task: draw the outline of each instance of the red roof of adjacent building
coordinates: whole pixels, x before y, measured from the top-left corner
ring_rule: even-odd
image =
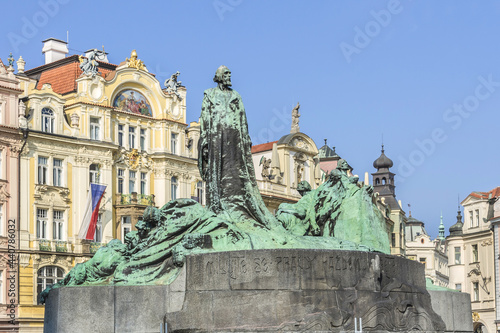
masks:
[[[499,197],[500,197],[500,186],[499,186],[488,192],[479,192],[475,191],[469,194],[469,196],[470,196],[481,199],[488,199],[491,193],[492,198]]]
[[[42,89],[44,84],[51,84],[52,90],[59,94],[64,94],[76,91],[77,87],[76,79],[83,73],[79,66],[80,64],[78,55],[72,55],[74,56],[67,57],[54,62],[30,69],[25,72],[26,75],[35,77],[39,75],[36,89]],[[105,77],[116,69],[116,65],[103,62],[99,62],[98,72],[104,77]]]
[[[83,73],[79,66],[81,64],[78,62],[72,62],[64,65],[46,70],[42,72],[39,80],[37,84],[36,89],[42,89],[43,85],[47,83],[51,84],[53,91],[59,94],[64,94],[76,91],[77,87],[76,79]],[[101,72],[103,76],[107,76],[105,75],[112,71],[104,68],[99,68],[99,72]]]
[[[272,150],[273,144],[279,142],[277,141],[272,141],[274,142],[270,142],[262,144],[252,146],[251,151],[251,153],[255,153]]]

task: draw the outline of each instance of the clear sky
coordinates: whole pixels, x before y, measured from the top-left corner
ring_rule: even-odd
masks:
[[[425,222],[427,231],[435,238],[442,210],[446,231],[456,221],[457,204],[473,191],[488,191],[499,185],[498,179],[500,160],[496,130],[500,123],[500,23],[500,2],[398,0],[368,1],[258,0],[108,1],[43,0],[39,1],[13,1],[3,4],[0,39],[0,57],[5,61],[11,51],[16,59],[21,55],[27,62],[26,69],[44,64],[41,40],[51,37],[66,40],[68,30],[70,54],[81,54],[88,49],[105,47],[110,62],[117,64],[129,57],[132,49],[136,49],[139,57],[162,82],[177,70],[181,72],[179,79],[187,88],[188,121],[198,120],[204,90],[213,86],[212,78],[217,67],[223,63],[231,69],[233,86],[242,95],[248,115],[250,132],[254,144],[277,140],[290,131],[292,107],[299,101],[301,105],[300,129],[322,147],[324,137],[363,179],[364,172],[374,172],[372,163],[379,156],[382,137],[387,156],[395,162],[392,171],[396,173],[396,193],[406,212],[410,203],[413,216]]]

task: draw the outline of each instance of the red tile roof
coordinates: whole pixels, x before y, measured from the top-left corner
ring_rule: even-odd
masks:
[[[470,196],[481,199],[488,199],[490,194],[492,195],[492,198],[500,197],[500,186],[499,186],[488,192],[478,192],[476,191],[469,194],[469,196]]]
[[[76,61],[46,70],[42,72],[36,88],[37,89],[41,90],[44,84],[48,83],[51,84],[53,91],[59,94],[64,94],[76,91],[77,87],[76,79],[83,73],[79,67],[80,63]],[[104,68],[99,68],[99,72],[104,76],[112,71]]]
[[[270,142],[262,144],[252,146],[251,151],[251,153],[255,153],[272,150],[273,144],[279,142],[277,141],[272,141],[274,142]]]

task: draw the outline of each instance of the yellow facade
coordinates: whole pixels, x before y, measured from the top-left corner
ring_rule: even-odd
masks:
[[[193,150],[194,144],[185,145],[190,138],[186,130],[186,89],[180,85],[176,93],[167,91],[147,68],[130,67],[126,60],[119,65],[99,62],[97,75],[81,73],[79,56],[72,56],[26,71],[18,77],[22,91],[20,95],[26,110],[22,116],[28,135],[21,159],[19,306],[17,317],[20,332],[43,332],[44,307],[38,303],[37,294],[47,286],[59,280],[75,265],[89,259],[98,247],[114,238],[122,239],[127,232],[135,229],[135,223],[148,205],[162,205],[173,198],[193,196],[193,187],[200,181]],[[78,236],[83,219],[90,183],[105,185],[106,190],[100,204],[98,227],[94,241],[81,240]]]

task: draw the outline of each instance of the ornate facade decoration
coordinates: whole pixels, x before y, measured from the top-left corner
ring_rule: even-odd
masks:
[[[146,70],[146,67],[142,60],[138,59],[137,53],[135,49],[131,52],[130,60],[129,58],[126,58],[128,68],[134,68],[138,70]]]

